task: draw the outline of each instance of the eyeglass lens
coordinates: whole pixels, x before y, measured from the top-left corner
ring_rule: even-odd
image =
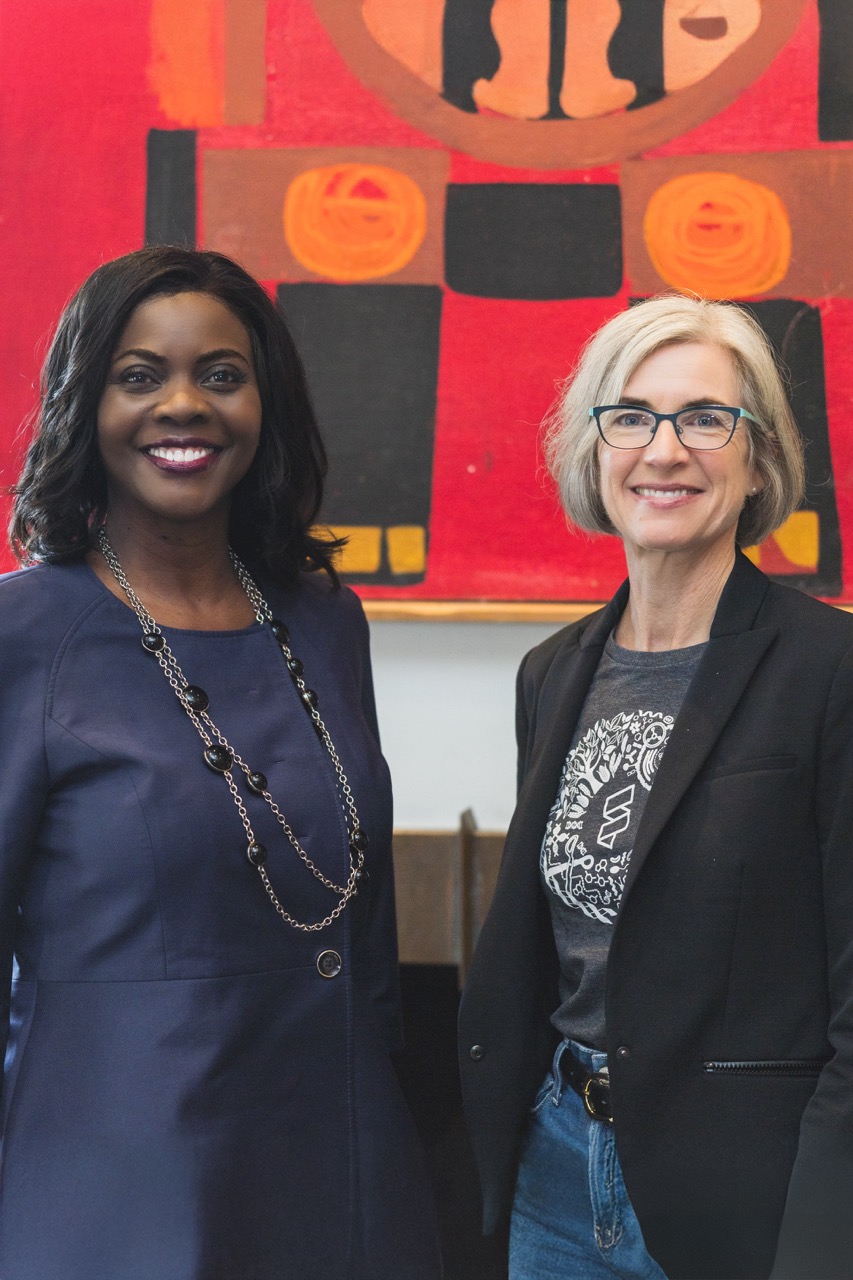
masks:
[[[700,407],[683,410],[673,417],[680,440],[689,448],[710,449],[722,447],[731,436],[737,419],[733,412],[716,407]],[[607,443],[617,447],[628,448],[641,447],[651,441],[660,420],[654,413],[637,408],[620,406],[601,411],[598,416],[602,435]]]

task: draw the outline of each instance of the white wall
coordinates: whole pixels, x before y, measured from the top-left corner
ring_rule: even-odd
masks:
[[[391,769],[395,796],[395,826],[399,829],[456,830],[461,812],[470,807],[481,830],[506,830],[514,806],[515,786],[514,687],[517,668],[524,653],[559,628],[560,624],[373,621],[371,625],[373,664],[382,745]]]

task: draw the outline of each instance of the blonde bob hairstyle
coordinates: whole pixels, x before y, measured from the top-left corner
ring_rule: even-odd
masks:
[[[593,533],[617,533],[603,506],[600,488],[599,449],[605,447],[588,410],[594,406],[619,403],[629,379],[645,360],[664,347],[687,343],[706,343],[729,352],[737,370],[740,387],[740,406],[758,418],[759,425],[742,418],[736,429],[746,431],[749,447],[749,461],[763,479],[763,487],[746,501],[736,531],[736,543],[742,547],[759,543],[777,529],[798,506],[803,495],[805,472],[801,438],[789,405],[780,370],[769,342],[753,317],[736,305],[680,295],[661,295],[635,305],[611,319],[589,339],[572,374],[562,383],[557,400],[545,420],[544,450],[547,463],[557,484],[564,510],[571,524]]]

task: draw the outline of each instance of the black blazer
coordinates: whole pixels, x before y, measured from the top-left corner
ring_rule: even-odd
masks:
[[[694,1280],[773,1276],[775,1280],[848,1280],[853,1274],[853,618],[768,580],[740,553],[718,605],[708,644],[673,729],[642,818],[613,935],[607,973],[606,1016],[616,1138],[628,1191],[650,1251],[669,1277]],[[484,1195],[486,1231],[492,1230],[508,1210],[529,1106],[549,1064],[557,1036],[548,1019],[558,1005],[558,965],[548,910],[538,875],[540,846],[574,728],[607,638],[627,601],[627,583],[605,609],[557,634],[526,656],[519,673],[517,718],[520,789],[492,907],[475,953],[460,1013],[462,1087]]]

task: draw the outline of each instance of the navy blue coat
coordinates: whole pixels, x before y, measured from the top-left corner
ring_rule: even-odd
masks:
[[[853,1265],[853,618],[769,581],[739,555],[714,617],[708,645],[681,708],[641,819],[611,944],[606,982],[606,1025],[616,1138],[628,1191],[650,1251],[672,1280],[850,1280]],[[606,640],[628,599],[626,585],[606,609],[558,633],[526,657],[518,679],[520,791],[492,906],[474,955],[460,1016],[465,1105],[483,1184],[487,1229],[508,1211],[528,1109],[550,1061],[557,1036],[548,1019],[559,1003],[557,956],[545,897],[539,882],[539,850],[573,732]]]
[[[274,613],[285,622],[344,766],[370,843],[368,885],[331,926],[318,933],[298,932],[278,918],[246,853],[245,836],[226,784],[203,763],[201,741],[155,661],[141,646],[137,617],[81,565],[29,569],[0,580],[0,924],[2,988],[7,993],[15,954],[2,1107],[2,1190],[0,1194],[0,1276],[25,1280],[434,1280],[439,1273],[434,1222],[415,1135],[388,1058],[399,1041],[389,779],[377,740],[365,621],[356,597],[308,574],[297,591],[266,589]],[[188,679],[209,692],[213,720],[268,784],[308,852],[334,882],[347,880],[347,839],[331,763],[304,710],[268,626],[232,632],[164,631]],[[295,856],[260,798],[248,798],[256,836],[270,849],[269,875],[285,907],[303,921],[321,919],[336,902]],[[322,977],[317,958],[331,948],[343,959],[339,975]]]

